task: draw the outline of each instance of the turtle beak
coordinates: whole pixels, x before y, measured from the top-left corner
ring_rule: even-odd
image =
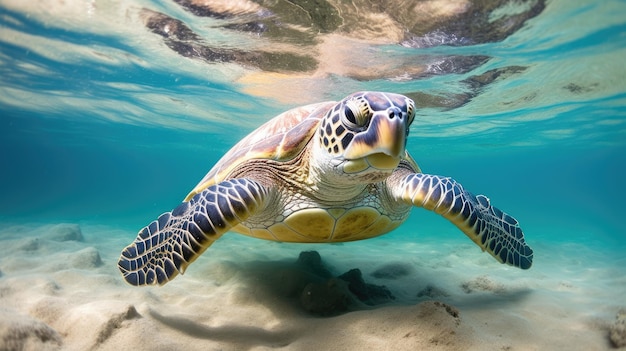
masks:
[[[356,135],[344,152],[344,158],[351,160],[367,157],[373,155],[380,154],[385,155],[392,159],[396,160],[396,166],[404,152],[406,144],[407,128],[406,121],[400,117],[401,115],[399,111],[394,111],[394,107],[384,111],[379,111],[374,114],[367,130]]]

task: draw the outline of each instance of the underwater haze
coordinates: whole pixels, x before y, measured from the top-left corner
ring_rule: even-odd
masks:
[[[291,349],[598,350],[626,348],[626,232],[624,228],[626,163],[626,2],[621,0],[447,1],[343,1],[47,0],[0,0],[0,316],[0,349]],[[227,150],[261,124],[289,108],[340,98],[363,89],[405,94],[415,100],[417,109],[406,148],[425,173],[455,177],[468,191],[483,195],[519,221],[536,260],[528,272],[500,265],[443,218],[418,208],[396,231],[376,239],[335,245],[280,244],[228,233],[183,275],[164,287],[137,288],[125,285],[116,267],[119,252],[134,239],[138,230],[178,204]],[[276,293],[272,286],[287,283],[273,274],[289,270],[301,251],[317,251],[333,276],[358,267],[367,283],[386,288],[393,297],[378,304],[358,303],[330,313],[309,314],[290,293]]]

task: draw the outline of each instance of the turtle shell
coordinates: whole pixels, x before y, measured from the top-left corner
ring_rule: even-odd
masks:
[[[253,159],[269,159],[279,161],[291,160],[303,150],[315,133],[320,122],[327,112],[337,103],[330,101],[298,107],[282,113],[262,125],[241,140],[226,153],[186,197],[184,201],[189,201],[192,197],[205,189],[226,179],[231,172],[239,165]]]

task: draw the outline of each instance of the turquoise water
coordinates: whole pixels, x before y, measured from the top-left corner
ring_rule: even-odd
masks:
[[[276,85],[260,86],[270,94],[256,94],[242,77],[260,72],[258,68],[242,67],[234,63],[210,63],[181,56],[165,47],[158,36],[147,31],[133,14],[142,6],[183,18],[191,28],[200,27],[219,45],[248,45],[251,37],[209,27],[214,19],[194,17],[171,4],[144,1],[122,5],[86,3],[79,6],[62,5],[45,9],[5,0],[0,5],[0,163],[2,167],[0,186],[0,219],[7,222],[73,222],[110,225],[134,231],[177,204],[232,144],[264,121],[289,108],[311,102],[340,98],[354,90],[380,90],[405,93],[421,92],[451,99],[462,93],[472,97],[458,106],[440,107],[425,103],[413,124],[407,148],[425,172],[453,176],[473,192],[487,194],[493,202],[521,220],[529,242],[588,242],[608,251],[625,248],[626,232],[623,227],[626,163],[626,24],[623,19],[626,1],[549,1],[541,12],[508,37],[494,42],[421,48],[397,45],[371,45],[371,55],[380,60],[386,56],[408,58],[418,63],[433,57],[487,55],[489,59],[468,71],[428,75],[412,79],[355,79],[334,73],[306,81],[306,74],[286,72],[285,77],[296,76],[304,81],[293,86],[312,93],[299,95],[297,101],[282,93],[271,94]],[[395,235],[399,238],[414,228],[447,228],[440,218],[417,213]],[[467,80],[491,70],[518,67],[485,86],[473,86]],[[423,235],[436,235],[438,229],[424,230]]]
[[[346,344],[355,349],[430,349],[434,337],[436,349],[503,350],[609,350],[609,327],[626,307],[624,204],[626,165],[626,1],[387,1],[385,16],[376,8],[361,8],[356,27],[348,10],[334,11],[331,5],[305,12],[310,4],[349,4],[342,1],[253,1],[268,8],[245,14],[198,10],[185,0],[92,0],[40,1],[0,0],[0,349],[20,349],[18,342],[44,349],[271,349],[334,349]],[[226,234],[181,277],[164,287],[138,288],[125,285],[116,265],[121,250],[135,238],[137,231],[166,211],[172,210],[231,146],[271,117],[298,105],[342,98],[360,89],[403,93],[416,100],[417,112],[406,147],[425,173],[452,176],[471,192],[488,196],[494,205],[517,218],[534,253],[534,266],[525,272],[496,263],[442,217],[417,208],[402,227],[382,237],[354,243],[305,245],[276,243]],[[377,307],[330,318],[313,318],[302,311],[297,295],[285,297],[270,288],[296,287],[302,276],[282,276],[302,250],[317,250],[334,275],[359,267],[366,281],[387,286],[397,299]],[[462,317],[425,312],[433,299],[455,306]],[[449,339],[436,339],[452,329]],[[444,17],[448,10],[460,17]]]

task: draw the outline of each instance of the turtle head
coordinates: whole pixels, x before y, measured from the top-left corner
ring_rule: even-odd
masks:
[[[389,174],[396,168],[405,154],[405,148],[410,126],[415,116],[414,102],[407,97],[397,94],[378,92],[359,92],[348,96],[339,102],[330,110],[322,121],[319,131],[319,137],[320,145],[331,155],[334,167],[341,167],[341,173],[356,175],[366,173]]]

